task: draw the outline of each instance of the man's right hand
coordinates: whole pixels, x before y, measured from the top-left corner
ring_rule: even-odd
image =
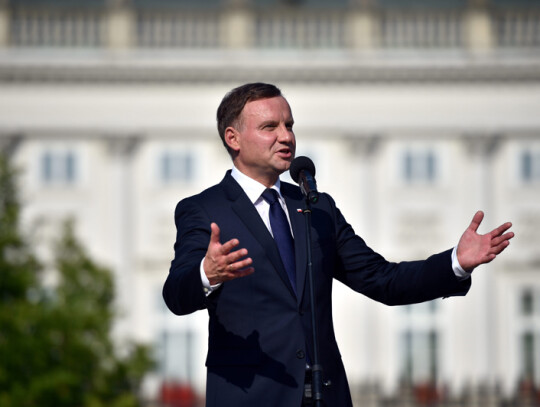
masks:
[[[217,284],[237,278],[249,275],[254,272],[254,268],[249,266],[252,264],[252,258],[246,257],[248,253],[247,249],[243,248],[233,251],[232,250],[239,245],[238,239],[232,239],[221,245],[220,238],[220,229],[216,223],[211,223],[211,236],[207,252],[203,262],[203,269],[211,285]]]

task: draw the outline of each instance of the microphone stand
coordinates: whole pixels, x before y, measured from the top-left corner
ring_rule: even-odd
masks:
[[[309,297],[311,309],[312,334],[313,340],[313,352],[312,375],[312,389],[313,399],[316,407],[322,407],[322,394],[323,380],[322,375],[323,369],[319,362],[319,346],[316,314],[314,292],[312,262],[311,233],[311,215],[312,213],[309,199],[306,196],[306,206],[303,211],[306,221],[307,255],[307,270],[309,285]],[[329,381],[328,383],[324,383],[324,385],[330,385]]]

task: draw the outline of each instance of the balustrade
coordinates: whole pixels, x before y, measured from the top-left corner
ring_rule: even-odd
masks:
[[[100,47],[104,45],[104,33],[103,12],[92,9],[88,10],[74,9],[21,9],[13,12],[10,23],[10,45],[16,47]]]
[[[242,9],[214,8],[184,9],[177,6],[165,9],[126,7],[121,9],[105,7],[42,7],[26,6],[0,9],[0,21],[6,22],[8,26],[0,42],[0,46],[17,47],[81,47],[98,48],[113,47],[194,49],[240,48],[283,49],[343,49],[369,47],[389,50],[412,49],[471,49],[479,46],[524,49],[540,48],[540,7],[489,7],[471,10],[465,7],[445,9],[429,8],[394,8],[390,7],[317,9],[297,7],[287,7]],[[119,27],[111,25],[120,20],[110,17],[120,12],[125,24]],[[486,40],[474,41],[478,32],[486,36]],[[369,36],[366,40],[352,37],[356,35]],[[122,40],[115,41],[115,35]]]

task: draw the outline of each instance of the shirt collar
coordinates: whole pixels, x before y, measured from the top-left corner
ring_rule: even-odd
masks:
[[[239,170],[233,165],[231,172],[231,176],[237,181],[248,197],[253,204],[254,204],[261,198],[261,194],[266,190],[266,186],[251,178],[243,173]],[[279,177],[276,182],[271,188],[277,191],[282,200],[282,197],[280,191],[280,182]]]

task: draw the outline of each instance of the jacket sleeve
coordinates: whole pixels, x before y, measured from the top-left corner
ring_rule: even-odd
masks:
[[[163,296],[166,304],[171,311],[178,315],[188,314],[206,307],[206,295],[204,291],[200,275],[200,264],[206,253],[210,237],[210,221],[201,207],[191,197],[178,203],[175,212],[175,222],[177,231],[174,249],[174,255],[168,275],[163,288]]]
[[[388,305],[400,305],[423,302],[447,296],[464,295],[468,292],[471,284],[471,279],[459,280],[452,269],[451,250],[447,250],[441,253],[435,254],[424,260],[398,262],[390,262],[367,246],[363,239],[356,235],[352,227],[348,224],[339,210],[335,206],[333,200],[329,197],[333,212],[332,216],[334,220],[336,237],[336,278],[353,289],[375,300]]]

